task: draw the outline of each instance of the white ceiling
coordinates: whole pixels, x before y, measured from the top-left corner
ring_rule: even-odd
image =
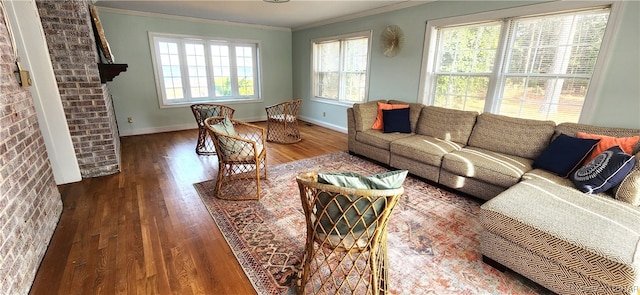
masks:
[[[260,0],[231,0],[185,1],[150,0],[144,1],[130,1],[96,0],[95,5],[101,7],[165,14],[241,23],[297,29],[359,17],[365,16],[422,4],[433,0],[330,0],[321,1],[315,0],[291,0],[285,3],[267,3]]]

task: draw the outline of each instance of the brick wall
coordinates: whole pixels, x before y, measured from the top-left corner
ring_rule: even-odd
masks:
[[[65,1],[40,1],[36,2],[41,19],[64,109],[81,173],[83,178],[112,174],[120,171],[120,141],[111,98],[106,84],[101,84],[97,63],[99,59],[92,27],[91,18],[88,5],[91,1],[83,0]]]
[[[0,294],[27,294],[58,222],[62,209],[60,194],[57,189],[42,135],[39,129],[32,96],[28,89],[19,86],[13,74],[16,68],[13,58],[13,50],[4,19],[4,15],[0,13],[0,190]]]

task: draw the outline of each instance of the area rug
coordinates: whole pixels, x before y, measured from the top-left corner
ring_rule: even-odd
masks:
[[[393,294],[541,294],[549,292],[529,280],[509,271],[502,273],[483,263],[479,249],[479,235],[481,228],[478,220],[480,200],[452,193],[410,176],[404,183],[405,192],[392,214],[388,226],[388,253],[390,264],[390,289]],[[293,294],[299,266],[303,256],[305,237],[304,217],[298,188],[295,178],[300,173],[312,171],[327,172],[350,171],[367,175],[387,171],[387,169],[369,161],[345,152],[337,153],[268,167],[268,179],[262,183],[262,197],[260,201],[225,201],[214,197],[214,180],[193,184],[258,294]]]

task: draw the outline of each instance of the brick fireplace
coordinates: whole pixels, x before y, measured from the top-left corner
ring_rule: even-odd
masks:
[[[82,177],[86,178],[106,175],[120,172],[120,144],[118,131],[110,93],[106,84],[102,84],[98,67],[100,56],[97,50],[91,20],[89,8],[90,1],[82,0],[66,1],[36,1],[48,45],[49,52],[61,97],[63,106]]]

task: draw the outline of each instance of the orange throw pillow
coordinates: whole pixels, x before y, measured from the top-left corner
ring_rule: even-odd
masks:
[[[640,136],[627,137],[621,138],[602,135],[593,134],[578,132],[577,135],[578,138],[596,139],[600,139],[599,143],[583,163],[585,165],[595,158],[600,154],[605,151],[614,146],[620,146],[623,151],[628,154],[632,155],[633,149],[636,144],[640,138]]]
[[[377,130],[382,130],[383,128],[383,119],[382,110],[387,110],[409,108],[409,104],[390,104],[379,102],[378,103],[378,110],[376,120],[372,126],[371,128]]]

